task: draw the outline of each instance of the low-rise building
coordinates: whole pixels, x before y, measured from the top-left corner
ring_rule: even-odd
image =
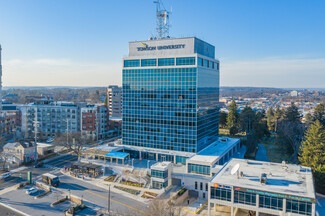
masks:
[[[24,162],[29,162],[34,160],[35,156],[35,152],[34,143],[32,142],[15,142],[11,143],[6,143],[8,144],[4,145],[3,150],[5,153],[9,153],[13,155],[12,156],[9,160],[9,162],[14,163],[20,164]]]
[[[295,165],[289,165],[285,163],[274,163],[251,160],[235,159],[231,159],[209,182],[209,190],[208,209],[209,215],[218,215],[218,211],[222,208],[224,212],[226,208],[232,216],[240,209],[252,211],[254,215],[274,216],[278,215],[287,216],[298,216],[305,215],[314,216],[316,199],[312,173],[311,169],[307,167]]]
[[[151,187],[155,189],[160,189],[165,188],[171,185],[172,183],[172,163],[170,162],[160,162],[151,166]]]
[[[108,138],[109,136],[109,112],[107,107],[103,105],[89,105],[86,107],[81,108],[81,133],[88,138],[93,140],[97,139],[101,139]]]

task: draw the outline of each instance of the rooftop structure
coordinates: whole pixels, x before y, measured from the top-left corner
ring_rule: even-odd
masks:
[[[242,208],[254,211],[258,213],[277,215],[315,215],[315,208],[316,198],[311,168],[283,163],[274,163],[251,160],[236,159],[232,159],[209,181],[209,202],[218,205],[223,205],[231,207],[232,216],[235,208]],[[209,208],[213,205],[209,204]]]

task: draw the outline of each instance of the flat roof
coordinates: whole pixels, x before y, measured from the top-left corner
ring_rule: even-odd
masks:
[[[150,167],[152,168],[150,169],[164,169],[168,168],[171,164],[171,162],[163,161],[165,162],[160,162],[156,163]]]
[[[100,145],[93,148],[96,150],[105,151],[111,152],[109,151],[117,151],[122,149],[122,147],[116,146],[111,146],[107,144],[102,144],[104,145]]]
[[[110,157],[114,158],[123,159],[127,157],[128,155],[129,157],[129,153],[121,152],[112,151],[110,152],[105,155],[106,157]]]
[[[191,163],[196,162],[202,162],[212,164],[216,162],[223,155],[237,144],[240,142],[240,139],[235,138],[221,137],[219,139],[208,146],[187,160],[187,161]]]
[[[313,181],[312,172],[310,168],[291,164],[286,164],[240,159],[231,159],[209,182],[230,186],[234,186],[238,189],[243,188],[252,189],[256,191],[262,191],[304,197],[315,199],[315,191]],[[231,172],[235,166],[239,167],[239,173],[243,172],[243,176],[237,177],[237,174],[232,175]],[[267,173],[267,184],[260,184],[260,177],[262,173]]]

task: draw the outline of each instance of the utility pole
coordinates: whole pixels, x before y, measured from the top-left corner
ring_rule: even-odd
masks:
[[[37,109],[34,110],[36,110],[35,113],[36,117],[35,115],[36,120],[32,123],[34,123],[34,131],[35,135],[34,133],[35,143],[35,153],[34,157],[35,163],[35,168],[37,165],[37,127],[39,126],[39,122],[37,120]]]
[[[67,147],[68,145],[68,137],[69,129],[69,125],[68,122],[69,124],[69,119],[67,117]]]
[[[110,185],[111,187],[110,183],[108,186],[109,186],[108,200],[108,215],[110,216]]]

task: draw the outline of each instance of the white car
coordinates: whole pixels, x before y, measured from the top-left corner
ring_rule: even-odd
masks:
[[[31,188],[26,191],[26,194],[30,195],[31,194],[38,192],[38,189],[34,187]]]
[[[8,172],[3,174],[2,175],[0,179],[5,179],[10,177],[12,175],[10,174],[12,173]]]

